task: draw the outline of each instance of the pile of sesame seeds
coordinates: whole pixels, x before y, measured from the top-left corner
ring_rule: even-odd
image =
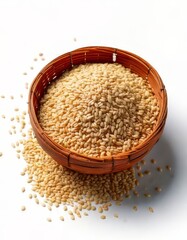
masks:
[[[78,153],[93,157],[108,156],[114,155],[131,149],[139,144],[147,138],[151,133],[156,123],[159,112],[159,105],[157,100],[148,81],[133,73],[128,69],[117,63],[109,64],[109,63],[87,64],[76,66],[71,70],[66,72],[49,86],[40,103],[40,108],[38,112],[38,118],[41,125],[45,132],[56,142],[69,149]]]
[[[50,210],[52,206],[58,207],[65,204],[71,206],[73,210],[73,215],[81,216],[81,211],[84,209],[89,211],[91,210],[95,211],[96,210],[101,213],[112,205],[111,201],[123,201],[124,197],[130,194],[130,191],[134,189],[136,180],[135,177],[135,173],[133,168],[117,173],[101,175],[91,175],[79,173],[66,168],[60,165],[48,155],[44,151],[39,145],[35,137],[33,137],[32,130],[29,131],[28,139],[24,140],[23,143],[24,148],[22,153],[27,165],[21,174],[22,176],[27,175],[27,182],[32,185],[32,191],[37,192],[40,197],[44,198],[44,203]],[[38,198],[34,199],[38,205],[39,203]],[[25,188],[23,188],[21,192],[25,192]]]

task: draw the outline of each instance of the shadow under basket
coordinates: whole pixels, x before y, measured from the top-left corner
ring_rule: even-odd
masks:
[[[154,145],[159,139],[163,131],[167,115],[167,94],[161,78],[155,69],[150,64],[140,57],[132,53],[114,48],[93,46],[95,47],[84,47],[64,54],[58,57],[45,66],[39,73],[34,80],[31,86],[29,96],[29,114],[32,127],[36,137],[39,143],[44,150],[49,155],[60,164],[71,169],[82,173],[93,174],[103,174],[121,171],[129,168],[139,161],[143,159],[146,154],[151,150]],[[71,70],[76,65],[90,63],[113,63],[115,62],[121,64],[148,81],[152,87],[153,92],[158,100],[160,108],[160,112],[158,118],[157,123],[152,132],[145,141],[133,148],[132,150],[108,157],[103,157],[97,158],[87,156],[73,152],[54,142],[45,132],[40,125],[37,118],[37,114],[40,104],[40,100],[50,83],[62,75],[65,70]]]

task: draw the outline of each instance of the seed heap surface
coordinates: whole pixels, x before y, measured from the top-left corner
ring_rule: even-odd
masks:
[[[104,204],[103,209],[109,208],[111,200],[122,200],[124,195],[129,193],[129,191],[135,187],[135,176],[134,169],[125,170],[125,171],[117,173],[102,175],[91,175],[83,174],[67,169],[60,165],[49,156],[43,150],[39,145],[36,139],[32,137],[31,131],[30,136],[27,140],[24,140],[23,145],[24,145],[23,156],[27,163],[25,170],[24,170],[28,177],[31,181],[32,186],[32,190],[39,193],[43,197],[47,200],[47,203],[54,204],[59,204],[64,203],[79,207],[79,210],[83,209],[92,210],[96,210],[92,204],[92,203],[99,204]]]
[[[75,67],[70,71],[66,71],[58,80],[51,83],[41,101],[38,117],[41,126],[54,141],[71,150],[89,156],[97,157],[104,156],[109,156],[130,150],[148,137],[152,131],[156,123],[159,112],[158,102],[147,80],[143,79],[126,68],[121,65],[117,64],[86,64]]]

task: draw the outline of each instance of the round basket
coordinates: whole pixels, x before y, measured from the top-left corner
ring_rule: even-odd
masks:
[[[29,114],[32,127],[38,141],[42,148],[55,160],[60,164],[66,167],[83,173],[92,174],[103,174],[121,171],[129,168],[142,159],[152,148],[159,139],[163,131],[167,114],[167,94],[163,83],[158,73],[150,64],[140,57],[132,53],[123,50],[107,47],[97,47],[84,47],[62,55],[58,57],[45,66],[39,73],[34,80],[31,86],[29,96]],[[49,84],[60,76],[66,69],[70,70],[76,65],[88,63],[112,63],[117,62],[130,69],[135,73],[149,81],[152,87],[153,91],[159,102],[160,110],[157,123],[152,132],[145,141],[140,144],[129,151],[118,154],[111,157],[105,157],[95,158],[73,152],[54,142],[45,132],[40,125],[37,118],[37,113],[40,104],[40,100]]]

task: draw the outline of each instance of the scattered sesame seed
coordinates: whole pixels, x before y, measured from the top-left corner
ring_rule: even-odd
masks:
[[[43,201],[41,204],[42,207],[46,207],[46,205]]]
[[[119,217],[118,213],[114,213],[114,217],[116,218],[120,218]]]
[[[151,175],[151,171],[147,170],[146,170],[142,173],[146,175]]]
[[[2,151],[1,153],[0,151],[0,157],[4,156],[3,155]]]
[[[75,216],[74,215],[70,215],[71,220],[75,220]]]
[[[14,96],[11,95],[10,98],[12,101],[14,98]]]
[[[38,198],[35,198],[35,203],[38,204],[39,204],[39,202]]]
[[[52,219],[48,217],[47,220],[48,222],[52,222]]]
[[[151,163],[154,164],[156,164],[156,160],[155,159],[151,159]]]
[[[100,218],[102,219],[106,219],[106,215],[101,215]]]
[[[135,190],[134,189],[133,194],[137,197],[139,197],[139,193]]]
[[[62,221],[64,221],[64,217],[62,216],[61,216],[58,218]]]
[[[43,53],[39,53],[39,56],[43,56]]]
[[[32,60],[36,61],[39,59],[35,58]]]
[[[144,160],[142,160],[139,162],[143,165],[147,164],[146,163],[146,161]]]
[[[52,211],[52,208],[49,204],[47,207],[49,211]]]
[[[21,206],[21,211],[25,211],[26,209],[26,207],[25,206]]]
[[[68,210],[67,206],[64,206],[63,210],[64,208],[64,211],[67,211]]]
[[[144,175],[142,172],[138,172],[138,176],[142,178]]]
[[[144,196],[148,198],[152,197],[151,196],[151,194],[145,193],[144,192]]]
[[[101,207],[99,207],[98,210],[99,213],[102,213],[103,212],[103,208]]]
[[[158,167],[156,168],[158,172],[162,172],[164,170],[160,167]]]
[[[137,211],[138,209],[139,208],[135,205],[132,207],[134,211]]]
[[[84,216],[88,216],[88,213],[86,212],[84,212]]]
[[[172,169],[170,165],[167,165],[165,166],[166,170],[171,171]]]
[[[45,58],[41,58],[42,61],[45,61]]]
[[[22,187],[21,191],[24,192],[25,192],[25,187]]]
[[[155,210],[151,207],[148,208],[149,212],[153,213],[154,211]]]
[[[27,72],[24,72],[23,75],[27,75]]]
[[[32,66],[29,68],[32,70],[35,68]]]
[[[3,114],[1,115],[4,120],[5,118],[7,117]]]
[[[160,192],[162,191],[162,188],[160,187],[155,187],[155,191]]]
[[[2,96],[0,97],[4,99],[6,97],[4,95],[0,95]]]
[[[141,166],[139,165],[137,165],[136,168],[138,171],[141,171]]]
[[[33,198],[32,194],[30,194],[28,195],[29,199],[32,199]]]

